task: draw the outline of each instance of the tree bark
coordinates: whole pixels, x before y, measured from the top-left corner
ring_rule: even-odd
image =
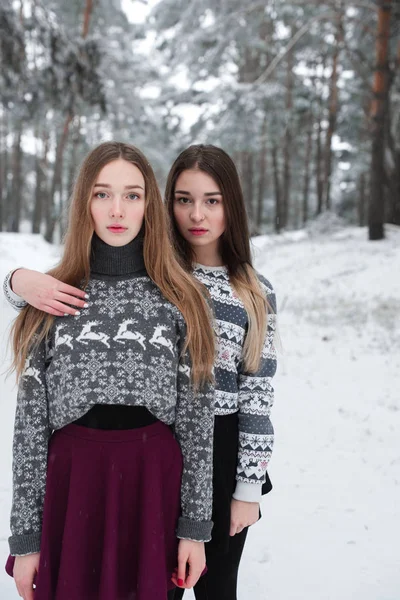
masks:
[[[8,216],[8,231],[15,232],[19,232],[20,224],[22,201],[22,175],[21,171],[22,163],[22,150],[21,146],[22,130],[22,123],[20,122],[17,127],[15,132],[12,156],[12,181],[11,190],[12,206],[8,207],[10,208]]]
[[[387,103],[388,85],[389,37],[392,0],[379,0],[378,11],[378,18],[376,42],[376,65],[373,83],[373,99],[371,105],[371,119],[372,141],[371,166],[370,196],[368,216],[369,240],[379,240],[384,238],[384,228],[385,196],[384,183],[385,177],[384,162],[385,140],[385,107]]]
[[[311,163],[312,149],[313,116],[312,110],[310,110],[309,113],[307,137],[305,158],[304,175],[303,191],[302,214],[302,224],[304,225],[308,222],[309,208],[309,195]]]
[[[275,229],[276,233],[280,233],[282,229],[282,197],[281,190],[279,173],[278,168],[278,150],[276,144],[272,148],[272,156],[273,174],[275,197]]]
[[[254,226],[253,194],[253,179],[254,175],[253,162],[253,155],[251,151],[242,151],[242,168],[244,188],[245,199],[247,210],[248,217],[250,225],[250,229],[253,230]]]
[[[359,187],[358,210],[358,218],[359,226],[362,227],[365,225],[365,220],[366,196],[365,198],[366,192],[366,188],[365,173],[361,173],[359,177]]]
[[[87,36],[89,31],[90,21],[92,13],[93,7],[93,0],[86,0],[86,4],[84,14],[83,24],[82,37],[84,40]]]
[[[317,97],[318,113],[318,123],[316,141],[315,171],[316,188],[317,196],[317,206],[316,215],[322,214],[323,204],[324,180],[323,166],[322,137],[323,106],[322,97],[322,90],[318,90],[317,84],[316,82],[315,91]],[[324,73],[325,67],[325,55],[322,60],[322,73]]]
[[[46,227],[45,238],[48,242],[52,243],[53,240],[54,230],[57,218],[55,204],[55,195],[57,191],[60,191],[63,163],[64,151],[68,136],[69,131],[69,127],[73,117],[72,114],[68,114],[65,120],[62,132],[57,144],[56,152],[53,175],[49,196],[49,202],[47,203],[46,218]]]
[[[43,214],[43,209],[47,203],[46,201],[48,192],[46,183],[47,165],[47,159],[49,140],[48,134],[42,135],[43,148],[41,156],[38,147],[36,151],[35,168],[36,181],[35,194],[35,200],[32,221],[32,233],[36,234],[40,233]],[[40,134],[37,131],[37,136]]]
[[[259,170],[258,191],[257,206],[256,225],[258,233],[262,232],[261,231],[263,212],[263,205],[266,185],[267,177],[266,179],[267,161],[267,115],[265,114],[264,116],[261,134],[261,142],[260,155]]]
[[[7,142],[6,144],[7,137],[3,118],[3,114],[0,114],[0,231],[3,231],[3,225],[5,225],[5,207],[7,195]]]
[[[292,143],[291,121],[293,102],[293,50],[289,50],[287,58],[286,93],[286,126],[284,140],[283,159],[283,175],[282,198],[282,226],[287,228],[289,220],[290,202],[291,180],[291,165]]]
[[[331,185],[332,163],[332,139],[336,130],[338,107],[338,66],[340,49],[343,39],[343,21],[342,8],[340,5],[338,16],[337,28],[336,30],[334,51],[332,63],[332,71],[330,80],[329,97],[329,108],[328,127],[325,142],[324,179],[324,203],[327,210],[331,210]]]

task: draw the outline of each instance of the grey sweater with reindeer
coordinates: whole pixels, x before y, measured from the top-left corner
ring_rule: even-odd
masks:
[[[46,341],[38,345],[28,356],[18,390],[13,449],[13,497],[11,523],[10,552],[15,555],[39,551],[46,476],[47,450],[50,433],[78,419],[96,404],[144,406],[157,418],[167,424],[174,424],[176,437],[181,447],[184,463],[181,492],[182,515],[178,522],[177,537],[207,542],[211,537],[212,477],[212,456],[214,413],[214,389],[209,383],[195,395],[190,385],[190,362],[188,354],[181,355],[186,329],[184,319],[176,307],[166,300],[145,271],[140,240],[136,240],[121,248],[113,248],[94,238],[90,281],[86,289],[89,296],[89,307],[75,317],[56,318]]]

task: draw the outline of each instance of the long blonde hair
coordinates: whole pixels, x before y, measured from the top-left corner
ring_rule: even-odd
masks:
[[[243,360],[246,370],[253,373],[259,368],[268,320],[268,314],[274,313],[262,289],[256,273],[252,265],[246,212],[242,189],[238,173],[234,163],[225,151],[215,145],[191,145],[179,155],[172,166],[168,176],[165,195],[168,212],[173,225],[173,236],[176,249],[186,270],[191,271],[195,256],[192,247],[181,235],[177,226],[173,213],[175,185],[180,174],[185,170],[196,169],[209,174],[220,188],[224,201],[225,230],[220,239],[219,250],[223,263],[227,267],[231,284],[242,301],[248,317],[248,328],[243,350]]]
[[[192,366],[192,382],[196,388],[208,381],[212,381],[212,367],[215,359],[214,336],[211,321],[210,309],[202,289],[196,280],[182,268],[176,257],[170,237],[168,220],[154,173],[145,156],[134,146],[117,142],[105,142],[90,152],[83,162],[74,187],[70,204],[69,223],[65,238],[64,252],[60,263],[47,273],[68,284],[78,287],[87,285],[90,275],[90,255],[94,224],[91,216],[90,205],[93,187],[102,168],[110,162],[121,158],[137,166],[143,175],[145,182],[144,245],[144,262],[149,275],[165,297],[179,309],[183,316],[187,327],[187,334],[184,348],[189,350]],[[19,377],[23,370],[26,358],[32,346],[40,343],[48,334],[54,320],[53,315],[47,315],[28,304],[21,312],[15,321],[11,332],[14,355],[13,367]]]

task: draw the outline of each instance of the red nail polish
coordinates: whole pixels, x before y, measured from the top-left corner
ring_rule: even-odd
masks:
[[[179,586],[183,586],[184,582],[182,579],[178,579],[178,584]]]

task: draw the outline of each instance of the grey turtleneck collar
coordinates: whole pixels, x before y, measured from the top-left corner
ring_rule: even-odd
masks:
[[[91,273],[99,275],[115,276],[128,275],[145,270],[145,266],[143,254],[143,233],[140,231],[136,238],[126,245],[119,247],[109,245],[99,238],[95,232],[93,235],[92,244],[91,261],[90,265],[91,269]]]

